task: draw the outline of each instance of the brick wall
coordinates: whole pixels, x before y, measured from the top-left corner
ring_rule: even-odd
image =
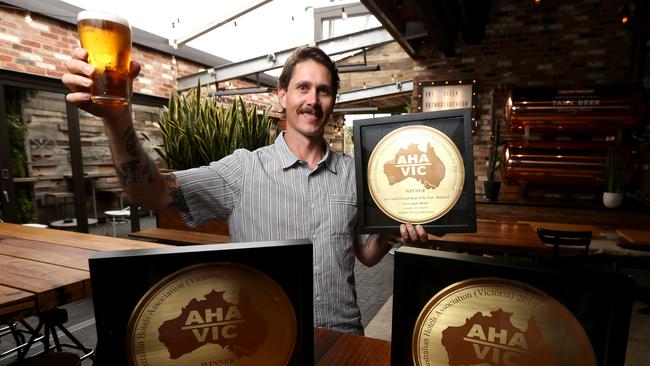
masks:
[[[343,79],[349,89],[359,89],[364,81],[368,86],[380,79],[386,81],[386,77],[394,73],[392,65],[397,65],[403,69],[401,75],[413,75],[414,82],[449,80],[476,80],[478,88],[477,103],[478,122],[474,137],[474,156],[477,194],[483,192],[482,182],[486,179],[486,161],[490,131],[492,107],[490,103],[490,92],[499,86],[530,86],[571,87],[619,84],[632,84],[633,42],[634,33],[632,29],[622,27],[618,21],[618,14],[625,1],[580,0],[568,2],[557,0],[545,0],[539,8],[535,7],[532,1],[504,0],[492,1],[485,38],[480,45],[466,45],[458,38],[456,42],[456,56],[446,57],[431,45],[423,47],[424,59],[410,60],[404,65],[405,51],[396,48],[394,43],[367,51],[367,59],[376,59],[382,68],[381,72],[352,74]],[[504,93],[496,93],[495,112],[507,139],[518,139],[514,134],[508,134],[503,121]],[[520,187],[505,187],[505,194],[513,198],[521,194]],[[646,54],[645,88],[650,87],[650,77],[647,69],[650,64],[650,54]],[[643,191],[650,192],[650,179],[645,175]],[[417,88],[412,97],[417,98]]]

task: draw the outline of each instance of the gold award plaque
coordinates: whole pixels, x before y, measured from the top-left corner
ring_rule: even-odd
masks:
[[[597,362],[589,339],[579,322],[562,304],[540,290],[521,282],[495,278],[475,278],[452,284],[435,295],[425,306],[417,319],[413,334],[412,349],[413,359],[416,366],[433,365],[552,366],[557,365],[596,366]]]
[[[462,192],[465,174],[462,156],[453,141],[439,130],[426,126],[414,125],[396,129],[382,138],[373,151],[368,162],[368,187],[374,201],[383,212],[396,221],[420,224],[431,222],[446,214],[456,203]]]
[[[211,263],[191,266],[178,271],[161,280],[144,295],[131,315],[126,338],[130,366],[203,365],[272,365],[285,366],[292,356],[297,332],[296,320],[293,306],[281,287],[265,274],[247,266],[230,263]]]

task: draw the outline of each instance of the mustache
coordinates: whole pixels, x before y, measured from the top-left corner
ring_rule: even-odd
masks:
[[[321,115],[322,117],[323,113],[322,108],[318,107],[305,106],[305,107],[300,108],[299,111],[300,113],[313,114],[320,117]]]

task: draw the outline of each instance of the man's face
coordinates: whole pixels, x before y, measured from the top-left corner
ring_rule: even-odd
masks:
[[[287,89],[279,88],[278,93],[280,104],[286,109],[287,127],[287,133],[297,133],[309,138],[322,138],[325,126],[332,112],[334,104],[334,92],[332,88],[332,75],[326,67],[312,60],[308,60],[296,64]]]

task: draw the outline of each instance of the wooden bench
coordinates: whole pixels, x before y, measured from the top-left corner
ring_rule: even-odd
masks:
[[[135,238],[152,239],[162,243],[178,245],[213,244],[214,243],[226,243],[230,242],[227,221],[215,221],[193,228],[188,227],[181,218],[179,210],[161,210],[156,213],[157,228],[152,229],[148,229],[130,233],[129,236]]]
[[[129,236],[135,238],[152,239],[162,243],[178,245],[214,244],[223,243],[229,243],[230,239],[228,235],[213,234],[201,232],[185,230],[158,228],[148,229],[130,233]]]

